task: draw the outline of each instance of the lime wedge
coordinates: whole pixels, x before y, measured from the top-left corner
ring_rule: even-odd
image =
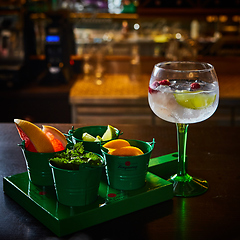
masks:
[[[104,141],[102,139],[99,135],[95,138],[95,142],[97,142]]]
[[[85,141],[93,142],[97,139],[95,137],[86,132],[82,134],[82,140]]]
[[[103,141],[107,141],[112,139],[116,137],[116,133],[115,128],[110,125],[108,125],[107,129],[103,135],[102,138]]]
[[[192,92],[188,91],[186,91],[179,93],[175,93],[174,96],[177,102],[177,103],[186,108],[195,109],[202,109],[212,105],[215,100],[216,96],[216,94],[212,94],[201,92],[203,91],[196,91]]]

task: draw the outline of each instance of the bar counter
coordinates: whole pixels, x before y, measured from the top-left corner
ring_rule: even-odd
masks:
[[[0,206],[0,239],[8,240],[17,239],[25,240],[29,239],[34,240],[80,239],[89,240],[97,239],[120,240],[132,239],[141,240],[178,239],[191,240],[206,239],[204,240],[222,239],[235,240],[240,239],[239,227],[240,223],[239,217],[240,211],[240,175],[239,171],[240,167],[239,155],[238,151],[240,142],[240,127],[209,127],[199,124],[191,124],[189,128],[187,149],[188,161],[188,173],[208,180],[209,190],[204,194],[200,196],[189,198],[174,197],[169,200],[88,228],[64,237],[59,238],[7,195],[3,191],[1,183]],[[155,137],[156,143],[151,157],[161,156],[177,151],[176,129],[174,123],[163,127],[159,126],[139,125],[116,125],[123,133],[122,138],[150,141]],[[1,178],[14,175],[19,173],[26,172],[26,165],[20,148],[17,144],[21,142],[14,123],[0,123],[0,130],[0,168]],[[71,128],[73,124],[50,124],[65,133]],[[84,125],[74,124],[75,129]]]

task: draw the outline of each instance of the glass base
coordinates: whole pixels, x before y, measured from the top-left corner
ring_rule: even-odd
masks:
[[[208,190],[208,184],[206,180],[200,179],[195,177],[191,177],[191,176],[187,174],[183,176],[177,176],[177,174],[169,178],[168,181],[172,182],[173,184],[173,191],[175,196],[184,197],[191,197],[200,195],[204,193]]]

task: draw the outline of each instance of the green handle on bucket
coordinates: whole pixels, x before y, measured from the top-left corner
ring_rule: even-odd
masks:
[[[66,139],[68,143],[73,144],[72,138],[75,130],[74,131],[74,126],[72,126],[72,130],[71,128],[66,135],[64,132],[64,136],[66,136]]]
[[[156,144],[154,137],[152,141],[153,142],[148,142],[151,146],[152,150],[154,148],[155,142]]]
[[[17,145],[19,146],[24,150],[26,150],[25,144],[25,140],[24,140],[19,144]]]
[[[120,131],[122,130],[119,130],[118,137],[124,133]]]

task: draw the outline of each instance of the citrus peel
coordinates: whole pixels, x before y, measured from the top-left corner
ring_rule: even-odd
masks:
[[[141,149],[140,149],[137,147],[131,146],[129,142],[123,139],[118,139],[110,141],[103,145],[103,147],[108,149],[108,154],[112,155],[123,156],[136,156],[144,154]]]
[[[55,152],[64,150],[66,147],[68,143],[63,133],[57,129],[51,126],[42,125],[42,131],[46,134],[50,141],[51,141],[54,148]]]
[[[126,146],[124,147],[123,147],[115,149],[110,149],[108,153],[108,154],[112,155],[123,156],[135,156],[142,155],[143,153],[139,148],[132,146]]]
[[[123,139],[117,139],[110,141],[104,144],[103,147],[107,148],[110,149],[108,148],[114,149],[123,147],[128,146],[130,146],[130,143],[127,141]]]
[[[108,141],[117,137],[116,129],[113,126],[109,125],[108,125],[106,130],[103,134],[102,137],[98,135],[97,137],[96,135],[96,137],[86,132],[85,131],[82,135],[82,139],[83,141],[94,142]]]
[[[102,138],[103,141],[107,141],[112,139],[116,137],[116,132],[114,128],[115,127],[113,127],[110,125],[108,125],[107,129],[103,135]]]
[[[28,121],[19,119],[14,119],[14,122],[19,133],[21,139],[25,141],[25,146],[27,151],[46,153],[60,151],[65,149],[67,144],[67,140],[66,140],[64,135],[58,130],[54,128],[49,126],[45,126],[44,131],[36,125]]]
[[[201,109],[206,108],[213,104],[216,98],[216,94],[206,94],[201,92],[203,91],[198,91],[198,90],[193,92],[191,91],[186,91],[179,93],[175,93],[174,96],[178,104],[186,108],[195,109]]]

